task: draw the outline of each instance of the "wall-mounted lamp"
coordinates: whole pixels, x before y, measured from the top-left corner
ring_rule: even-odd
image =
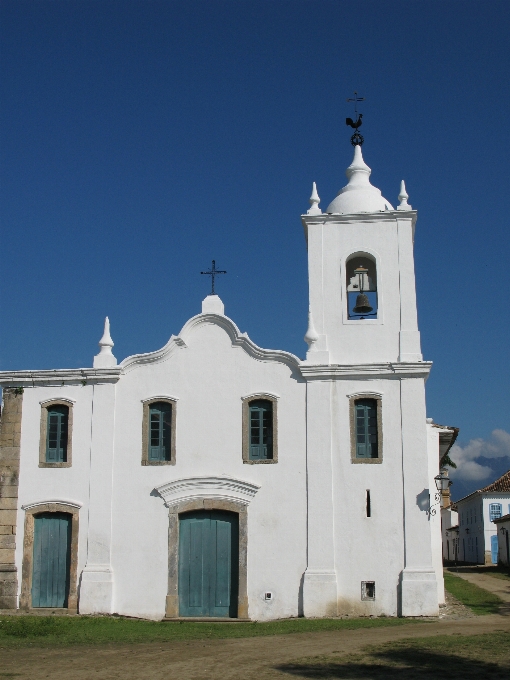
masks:
[[[438,475],[434,478],[436,486],[438,492],[443,492],[448,490],[452,483],[449,479],[446,470],[442,469]]]
[[[437,491],[434,496],[435,504],[429,505],[428,514],[431,515],[436,515],[436,507],[434,506],[440,505],[442,492],[447,491],[452,483],[449,479],[446,470],[442,469],[439,474],[434,477],[434,479]]]

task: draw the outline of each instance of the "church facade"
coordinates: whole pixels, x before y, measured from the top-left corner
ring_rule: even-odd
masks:
[[[409,206],[403,182],[396,210],[369,181],[370,171],[357,144],[347,183],[323,214],[314,185],[310,209],[302,218],[308,250],[310,307],[305,361],[287,352],[259,348],[227,317],[220,297],[209,295],[201,309],[160,351],[132,356],[117,364],[107,321],[93,368],[0,372],[4,392],[0,445],[0,609],[76,610],[82,614],[110,613],[155,619],[204,618],[265,620],[299,616],[435,616],[444,598],[439,515],[431,511],[439,465],[441,429],[426,421],[425,383],[432,365],[422,358],[417,320],[413,250],[417,213]]]

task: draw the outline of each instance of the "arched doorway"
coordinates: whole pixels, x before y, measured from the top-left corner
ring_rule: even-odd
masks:
[[[179,616],[188,617],[223,617],[234,618],[238,616],[239,558],[239,515],[233,512],[218,510],[197,510],[179,514],[179,588]]]

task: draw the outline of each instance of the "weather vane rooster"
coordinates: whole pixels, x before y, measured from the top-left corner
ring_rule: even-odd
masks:
[[[365,98],[361,98],[356,95],[358,94],[355,90],[354,97],[347,99],[347,102],[354,102],[355,110],[355,121],[351,117],[346,118],[346,124],[355,130],[354,134],[351,137],[351,144],[354,146],[363,144],[364,140],[363,136],[359,132],[359,128],[362,124],[362,113],[358,113],[357,108],[357,103],[365,100]]]

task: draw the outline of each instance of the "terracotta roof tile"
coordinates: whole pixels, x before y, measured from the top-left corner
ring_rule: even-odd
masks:
[[[510,470],[503,475],[498,479],[491,484],[479,490],[479,492],[485,493],[486,492],[510,492]]]
[[[510,513],[498,518],[497,517],[494,521],[493,519],[494,523],[496,523],[505,522],[510,520]]]

